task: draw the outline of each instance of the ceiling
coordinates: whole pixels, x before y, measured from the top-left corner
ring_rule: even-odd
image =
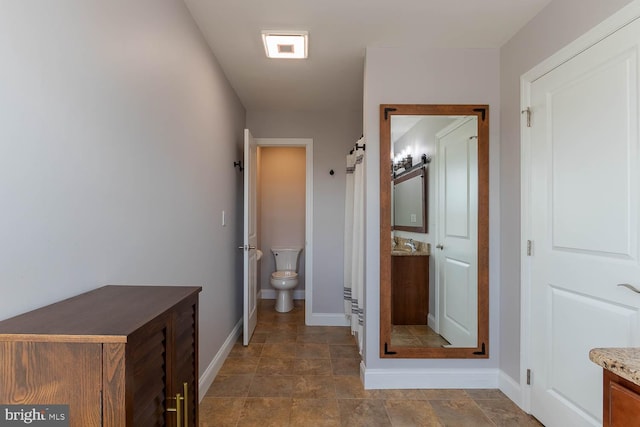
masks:
[[[184,0],[233,87],[247,110],[278,110],[311,111],[338,109],[343,110],[362,110],[364,58],[366,47],[415,46],[437,48],[499,48],[552,0],[272,0]],[[261,39],[261,30],[309,30],[309,58],[305,60],[278,60],[266,58]]]

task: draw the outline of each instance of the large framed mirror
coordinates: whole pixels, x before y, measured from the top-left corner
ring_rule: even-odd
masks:
[[[381,104],[380,109],[380,246],[380,357],[385,358],[489,358],[489,235],[489,105],[437,105]],[[398,206],[408,210],[397,227]],[[422,215],[423,224],[412,224],[420,221],[417,215]]]

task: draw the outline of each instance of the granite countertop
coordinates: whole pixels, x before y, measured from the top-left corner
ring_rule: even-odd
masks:
[[[425,242],[413,241],[416,247],[416,251],[412,251],[409,247],[405,245],[410,239],[399,237],[392,237],[395,244],[392,248],[391,255],[394,256],[430,256],[430,244]]]
[[[417,251],[413,252],[405,250],[392,250],[391,255],[394,256],[428,256],[431,254],[427,251]]]
[[[640,348],[594,348],[589,353],[589,357],[591,361],[615,374],[640,386]]]

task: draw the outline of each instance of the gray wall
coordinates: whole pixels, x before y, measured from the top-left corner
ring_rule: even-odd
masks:
[[[314,313],[343,313],[343,250],[345,179],[346,155],[362,133],[362,112],[313,112],[247,111],[247,126],[256,138],[313,138],[313,183],[314,187],[313,238],[313,305],[312,309]],[[332,176],[328,173],[332,169],[336,173]]]
[[[499,202],[498,193],[500,180],[498,167],[499,153],[500,106],[499,99],[499,51],[495,49],[447,49],[369,48],[366,55],[365,68],[364,111],[365,132],[367,139],[366,202],[366,218],[365,361],[367,370],[383,369],[473,368],[494,368],[498,366],[499,312],[490,309],[490,360],[467,360],[419,359],[415,360],[383,359],[379,357],[380,294],[379,257],[380,232],[379,203],[379,164],[380,158],[379,133],[379,105],[391,103],[422,104],[489,104],[490,130],[490,239],[490,307],[497,307],[500,285],[498,263],[499,253]]]
[[[53,1],[0,1],[0,217],[0,320],[106,284],[202,284],[201,305],[200,373],[209,364],[241,317],[241,290],[236,247],[241,240],[237,223],[241,217],[238,201],[241,177],[231,166],[239,157],[245,112],[181,0],[100,1],[62,0]],[[222,228],[221,211],[226,210],[228,225]]]
[[[501,100],[501,116],[500,183],[501,217],[500,228],[501,242],[500,265],[501,289],[499,308],[501,320],[500,337],[500,366],[502,371],[518,384],[520,376],[520,257],[521,249],[520,230],[520,76],[551,55],[630,2],[629,0],[554,0],[519,32],[500,49]]]

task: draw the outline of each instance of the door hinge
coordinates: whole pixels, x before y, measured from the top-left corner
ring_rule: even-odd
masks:
[[[526,119],[527,127],[531,127],[531,111],[530,107],[528,107],[520,112],[522,114],[526,113]]]
[[[527,369],[526,374],[526,383],[527,385],[531,385],[531,369]]]
[[[532,254],[532,242],[531,240],[527,240],[527,256],[531,256]]]

